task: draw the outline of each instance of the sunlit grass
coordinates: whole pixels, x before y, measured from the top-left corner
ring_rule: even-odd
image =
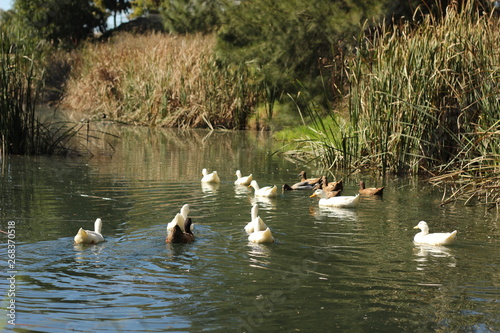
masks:
[[[83,50],[67,86],[64,102],[66,106],[77,110],[88,111],[94,114],[104,114],[111,119],[123,121],[128,123],[172,127],[207,127],[218,126],[232,128],[244,126],[246,119],[258,98],[256,90],[252,85],[252,79],[243,67],[224,66],[217,61],[214,52],[215,36],[205,35],[167,35],[159,33],[144,35],[119,34],[109,42],[87,44]]]

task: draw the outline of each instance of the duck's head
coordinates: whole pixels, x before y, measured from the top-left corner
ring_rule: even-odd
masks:
[[[242,174],[240,170],[237,170],[236,172],[236,176],[239,178],[243,177],[242,176]]]
[[[208,175],[208,170],[205,168],[203,168],[202,171],[202,175],[204,176]]]
[[[317,196],[321,198],[325,196],[325,192],[321,189],[317,189],[310,197],[315,197]]]
[[[428,233],[429,229],[428,224],[424,221],[420,221],[417,226],[414,227],[414,229],[420,229],[422,232],[427,233]]]

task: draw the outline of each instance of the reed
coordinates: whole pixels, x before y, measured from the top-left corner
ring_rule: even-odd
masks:
[[[0,146],[1,155],[14,154],[34,155],[39,154],[67,154],[72,150],[68,144],[77,132],[77,125],[70,126],[66,123],[41,123],[37,117],[37,101],[41,88],[43,73],[37,67],[37,55],[27,56],[31,53],[29,46],[24,45],[21,39],[15,43],[11,42],[7,34],[1,31],[0,42]]]
[[[447,16],[438,24],[428,15],[423,23],[416,27],[409,24],[388,28],[384,24],[363,39],[359,51],[348,65],[350,89],[347,117],[348,125],[332,130],[341,132],[345,149],[339,149],[339,143],[332,141],[336,151],[332,158],[341,161],[340,166],[374,165],[386,171],[397,173],[413,172],[417,173],[423,170],[443,169],[448,162],[461,161],[487,155],[498,141],[498,136],[493,136],[490,144],[472,147],[468,144],[476,141],[480,132],[496,130],[500,101],[498,97],[498,80],[500,76],[500,56],[498,51],[500,43],[497,33],[499,26],[497,18],[477,15],[468,2],[461,11],[449,6]],[[330,117],[337,118],[337,113],[331,113]],[[328,164],[338,164],[328,160]]]
[[[408,173],[428,173],[439,178],[432,180],[436,183],[460,179],[450,199],[464,198],[473,194],[484,197],[486,201],[500,203],[498,191],[500,184],[497,174],[500,170],[499,150],[500,144],[500,129],[499,118],[500,40],[497,35],[500,27],[498,16],[478,15],[470,0],[460,8],[449,6],[445,17],[439,21],[428,15],[420,25],[383,25],[363,36],[358,50],[346,66],[350,87],[346,111],[333,111],[324,116],[316,110],[310,110],[313,120],[312,125],[321,135],[307,137],[316,157],[321,156],[325,166],[361,168],[375,167],[383,171],[399,174]],[[336,124],[330,127],[324,126],[325,119]],[[344,123],[338,123],[339,115],[343,115]]]
[[[239,128],[245,126],[246,118],[259,98],[252,84],[251,74],[242,67],[232,66],[224,66],[217,60],[213,51],[215,44],[215,36],[208,35],[168,35],[160,33],[153,33],[146,35],[134,35],[125,33],[117,35],[107,43],[87,44],[83,50],[66,88],[63,104],[70,108],[85,111],[128,123],[172,127],[214,127]]]

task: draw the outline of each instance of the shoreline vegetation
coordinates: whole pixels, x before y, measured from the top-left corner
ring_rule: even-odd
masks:
[[[219,32],[167,33],[158,31],[142,33],[119,32],[101,40],[86,41],[74,50],[55,49],[37,65],[27,48],[3,38],[0,68],[3,82],[1,105],[2,154],[63,154],[69,152],[63,147],[76,137],[83,124],[42,124],[34,117],[37,95],[55,96],[59,108],[92,113],[91,121],[109,120],[135,125],[188,128],[199,127],[214,129],[276,129],[275,138],[287,143],[281,152],[327,169],[378,170],[384,174],[420,174],[432,183],[445,188],[444,204],[455,201],[483,203],[489,207],[500,208],[500,43],[500,11],[494,9],[489,12],[478,10],[477,1],[469,0],[458,6],[454,1],[439,15],[415,11],[416,20],[371,23],[359,28],[357,41],[352,45],[340,45],[331,51],[330,57],[320,58],[310,71],[315,77],[303,80],[280,73],[278,68],[265,65],[262,59],[247,59],[223,49],[236,33],[225,28]],[[258,48],[256,41],[250,42],[252,48]]]
[[[72,70],[72,74],[66,84],[62,107],[92,113],[97,116],[130,124],[150,126],[179,127],[183,128],[200,127],[238,129],[246,127],[247,117],[256,106],[258,99],[258,89],[254,86],[247,70],[242,66],[233,65],[223,66],[217,59],[214,52],[216,41],[215,35],[194,34],[182,36],[154,32],[146,34],[121,33],[102,43],[89,43],[83,47]]]

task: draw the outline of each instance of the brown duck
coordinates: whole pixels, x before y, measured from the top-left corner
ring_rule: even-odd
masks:
[[[190,217],[186,218],[184,228],[185,228],[185,232],[182,231],[180,227],[176,224],[174,228],[170,231],[166,239],[167,244],[168,243],[190,243],[194,241],[194,236],[191,230],[191,227],[192,221]]]
[[[362,181],[360,181],[359,184],[360,187],[359,192],[360,194],[373,195],[383,195],[383,193],[384,187],[374,188],[365,188],[365,183]]]
[[[316,185],[314,189],[322,189],[326,194],[326,198],[332,198],[330,197],[340,196],[341,192],[343,189],[343,181],[341,180],[337,182],[330,182],[329,184],[326,176],[322,176],[320,182]]]

